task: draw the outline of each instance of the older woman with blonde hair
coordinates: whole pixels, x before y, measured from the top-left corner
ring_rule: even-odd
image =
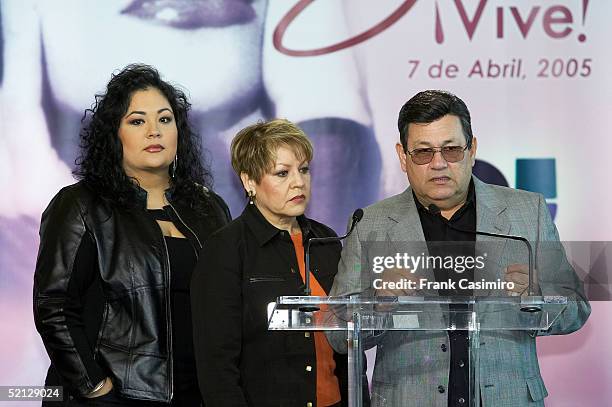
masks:
[[[191,285],[196,359],[200,388],[206,406],[333,406],[345,404],[346,361],[336,355],[322,332],[272,332],[267,330],[267,305],[281,295],[301,295],[304,282],[304,243],[310,238],[334,236],[334,230],[303,215],[311,198],[311,175],[308,167],[313,157],[313,146],[302,130],[287,120],[277,119],[255,124],[240,131],[233,140],[231,147],[232,165],[247,194],[248,202],[241,216],[213,235],[206,246],[194,273]],[[342,245],[335,243],[314,245],[311,251],[312,295],[327,295],[336,272]]]

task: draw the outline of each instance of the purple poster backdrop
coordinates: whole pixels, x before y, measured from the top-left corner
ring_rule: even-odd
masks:
[[[518,0],[390,0],[382,3],[366,0],[328,1],[264,0],[202,1],[124,0],[115,2],[3,0],[0,6],[2,35],[0,39],[0,186],[0,304],[2,347],[0,351],[0,384],[42,384],[48,360],[31,319],[31,293],[40,213],[59,187],[75,182],[69,174],[75,158],[80,117],[107,82],[112,72],[134,61],[154,64],[166,78],[187,88],[215,179],[215,188],[229,203],[235,217],[245,202],[228,162],[228,143],[239,128],[265,117],[284,117],[301,124],[315,142],[314,187],[311,215],[341,231],[351,210],[403,190],[407,184],[394,152],[398,108],[417,91],[427,88],[449,89],[464,99],[472,112],[474,132],[479,142],[477,173],[488,181],[544,193],[564,241],[611,241],[612,216],[605,205],[612,200],[605,151],[612,151],[607,116],[612,107],[612,55],[608,52],[611,29],[606,19],[612,12],[612,3],[581,0],[543,0],[535,3]],[[612,309],[608,302],[593,303],[593,314],[584,329],[570,336],[538,339],[542,373],[550,394],[545,403],[550,406],[602,406],[612,404],[612,352],[606,344],[612,341],[607,315]],[[595,263],[607,271],[608,245],[594,246],[568,255],[585,273]]]

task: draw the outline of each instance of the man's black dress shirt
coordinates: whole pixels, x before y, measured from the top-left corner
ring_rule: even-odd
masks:
[[[474,242],[476,235],[451,229],[443,220],[440,215],[434,215],[418,201],[414,195],[425,239],[428,245],[429,256],[455,256],[462,255],[474,256],[474,245],[465,242]],[[450,357],[451,361],[449,377],[448,394],[448,406],[469,406],[469,354],[468,349],[469,339],[468,332],[463,330],[447,331],[450,343]],[[476,231],[476,200],[474,184],[470,181],[467,199],[464,205],[447,221],[458,229]],[[436,281],[458,280],[464,278],[473,281],[473,269],[458,273],[453,270],[443,269],[434,269]],[[472,296],[472,290],[458,290],[439,290],[439,296]],[[446,346],[442,344],[441,351],[446,352]],[[439,386],[439,391],[446,391],[443,386]],[[455,246],[451,242],[458,242]],[[437,245],[436,242],[444,242]]]

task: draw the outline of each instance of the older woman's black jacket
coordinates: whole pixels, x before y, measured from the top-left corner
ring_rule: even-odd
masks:
[[[303,286],[292,240],[286,231],[282,231],[271,225],[253,205],[247,205],[241,216],[211,236],[204,248],[192,278],[191,293],[194,339],[199,384],[206,407],[229,406],[305,406],[310,402],[316,405],[316,359],[313,335],[306,336],[304,332],[267,331],[267,306],[280,295],[302,295]],[[322,287],[328,292],[331,288],[340,256],[341,244],[337,243],[316,244],[311,247],[311,270]],[[305,242],[309,238],[335,236],[333,230],[322,224],[302,216],[298,219]],[[346,401],[346,356],[336,355],[336,374],[339,379],[343,400]]]
[[[72,394],[81,395],[89,393],[105,376],[111,376],[117,393],[132,398],[162,401],[170,401],[172,393],[172,335],[169,290],[170,275],[168,255],[160,227],[146,212],[146,191],[138,188],[135,208],[127,209],[110,204],[82,182],[64,188],[56,195],[43,214],[40,231],[40,244],[34,280],[34,316],[36,325],[51,360],[51,367],[46,381],[48,385],[65,385]],[[229,221],[229,213],[221,198],[202,187],[202,197],[209,205],[205,216],[198,214],[188,206],[174,199],[171,190],[165,194],[171,205],[165,208],[176,227],[192,242],[195,251],[199,251],[208,236]],[[78,267],[80,250],[88,246],[93,248],[96,259],[90,269]]]

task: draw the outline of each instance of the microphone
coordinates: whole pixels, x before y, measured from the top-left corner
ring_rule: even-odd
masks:
[[[362,209],[358,208],[353,212],[352,216],[351,225],[348,231],[345,235],[337,237],[315,237],[307,240],[305,246],[305,282],[304,295],[307,296],[311,295],[310,278],[311,278],[310,263],[310,248],[313,243],[321,243],[338,242],[350,236],[358,222],[362,219],[364,213]],[[319,309],[316,307],[305,307],[300,309],[303,311],[315,311]]]
[[[533,252],[532,247],[529,241],[525,238],[521,236],[502,234],[493,233],[474,230],[469,230],[458,228],[450,223],[447,219],[442,216],[440,208],[436,205],[432,203],[427,208],[429,212],[443,221],[449,228],[463,233],[487,236],[513,240],[522,242],[526,245],[528,252],[528,295],[532,297],[533,275],[533,260],[532,262]],[[537,312],[542,310],[539,306],[531,305],[526,305],[520,308],[522,312]]]

